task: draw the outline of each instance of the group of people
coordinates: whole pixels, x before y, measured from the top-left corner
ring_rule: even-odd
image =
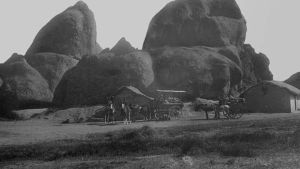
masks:
[[[135,117],[136,113],[140,113],[144,110],[143,109],[142,107],[138,105],[134,105],[126,102],[127,101],[123,101],[120,103],[120,107],[117,108],[113,101],[113,97],[111,97],[108,99],[108,103],[105,115],[105,123],[112,124],[116,122],[116,119],[117,115],[120,115],[124,124],[128,125],[135,121],[134,115]],[[117,112],[118,109],[118,114]]]
[[[228,111],[230,107],[229,108],[228,102],[231,97],[227,97],[225,96],[221,97],[221,96],[217,98],[219,99],[218,100],[219,104],[216,109],[215,112],[215,117],[213,118],[218,119],[220,119],[220,112],[224,111]]]

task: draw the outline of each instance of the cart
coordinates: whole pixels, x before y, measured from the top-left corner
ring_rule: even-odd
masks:
[[[215,119],[219,119],[220,118],[220,114],[222,114],[228,119],[238,119],[242,117],[244,111],[244,107],[245,99],[243,98],[238,98],[230,97],[222,100],[220,99],[219,101],[203,99],[202,98],[198,98],[194,104],[194,107],[195,111],[203,110],[206,114],[206,119],[209,119],[208,112],[213,112],[215,115]]]
[[[182,109],[184,105],[180,98],[178,97],[183,96],[181,95],[185,93],[185,91],[167,90],[157,90],[157,91],[159,94],[158,99],[157,97],[153,103],[152,109],[153,113],[153,119],[156,120],[170,120],[173,118],[179,118],[179,117],[182,113]]]
[[[226,118],[229,119],[238,119],[242,117],[244,110],[245,99],[243,98],[229,98],[229,101],[228,99],[227,104],[229,107],[228,111],[224,111],[223,113]]]

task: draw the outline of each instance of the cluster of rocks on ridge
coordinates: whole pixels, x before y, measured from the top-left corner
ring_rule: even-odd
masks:
[[[269,80],[273,78],[269,68],[270,62],[264,54],[257,54],[251,46],[244,43],[247,29],[245,20],[235,0],[175,0],[166,5],[158,14],[154,16],[149,26],[143,46],[143,50],[135,49],[124,37],[111,49],[102,49],[96,41],[96,25],[93,13],[84,2],[80,1],[56,16],[40,30],[30,47],[24,56],[14,55],[6,62],[0,65],[0,85],[5,84],[11,92],[16,94],[19,107],[36,106],[46,103],[61,107],[102,104],[106,102],[106,97],[113,94],[115,90],[124,85],[132,85],[150,95],[157,89],[171,89],[186,90],[190,98],[202,97],[207,98],[215,98],[221,95],[236,94],[239,90],[263,80]]]
[[[286,80],[284,81],[287,83],[291,85],[296,87],[296,88],[300,89],[300,72],[298,72],[294,74]]]
[[[93,12],[92,12],[84,2],[80,1],[75,4],[75,5],[70,7],[50,20],[38,33],[35,38],[29,49],[27,50],[26,55],[32,55],[37,53],[41,53],[48,52],[61,54],[70,56],[81,59],[80,58],[85,55],[90,55],[97,54],[101,51],[101,47],[99,45],[96,41],[97,35],[96,24]]]
[[[234,94],[239,89],[246,88],[250,81],[254,84],[262,80],[272,80],[272,74],[269,70],[269,60],[265,55],[255,53],[254,49],[249,45],[244,44],[246,33],[246,22],[235,0],[209,0],[177,0],[171,2],[164,7],[152,20],[149,27],[144,44],[143,49],[149,51],[154,61],[157,82],[161,88],[172,88],[186,90],[194,97],[215,98],[221,95]]]
[[[0,65],[0,76],[11,92],[16,94],[17,98],[13,104],[18,108],[37,107],[51,104],[53,99],[53,94],[60,80],[66,71],[75,66],[80,58],[84,55],[90,55],[100,53],[101,49],[96,40],[96,25],[93,13],[86,4],[80,1],[56,16],[45,25],[39,32],[24,56],[13,54],[5,63]]]
[[[99,54],[83,58],[77,65],[66,73],[55,91],[53,103],[57,106],[62,107],[69,107],[81,105],[96,105],[100,103],[106,103],[106,98],[114,93],[119,87],[126,85],[131,85],[145,91],[154,81],[154,75],[152,67],[152,61],[151,57],[147,52],[136,50],[131,50],[133,49],[129,43],[123,38],[111,49],[113,50],[106,49]]]

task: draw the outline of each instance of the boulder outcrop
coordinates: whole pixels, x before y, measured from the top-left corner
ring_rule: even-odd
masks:
[[[18,105],[25,107],[39,105],[52,102],[59,107],[66,107],[90,105],[94,105],[106,103],[106,97],[111,95],[120,87],[130,85],[138,88],[147,94],[151,94],[158,89],[186,90],[189,98],[194,99],[199,97],[215,99],[220,96],[234,93],[264,80],[272,80],[273,76],[269,69],[270,60],[263,54],[256,52],[250,45],[244,44],[247,29],[245,20],[235,0],[174,0],[165,6],[151,21],[143,46],[143,51],[135,49],[125,38],[120,39],[112,49],[106,49],[102,50],[96,41],[97,36],[95,19],[93,13],[84,2],[80,1],[56,16],[40,30],[27,52],[25,56],[15,54],[3,64],[0,65],[0,88],[5,84],[6,91],[12,92]],[[291,81],[298,81],[297,78],[291,77]]]
[[[4,83],[4,82],[0,76],[0,89]]]
[[[234,95],[238,95],[237,91],[242,90],[263,80],[272,80],[273,76],[269,69],[269,59],[262,53],[257,54],[251,46],[244,44],[247,29],[245,20],[235,0],[174,0],[168,4],[157,14],[153,18],[149,26],[147,34],[143,45],[143,49],[150,52],[154,60],[158,56],[163,55],[171,65],[157,66],[161,62],[154,61],[154,65],[158,83],[165,82],[169,83],[169,88],[176,88],[182,90],[194,91],[195,97],[204,97],[208,98],[230,93]],[[183,59],[191,59],[191,55],[198,59],[195,64],[180,65],[177,60],[179,58],[173,56],[180,54]],[[189,74],[202,80],[195,80],[194,86],[195,90],[191,90],[185,83],[190,80],[179,77],[189,77]],[[226,64],[226,70],[216,66],[220,61],[213,62],[209,60],[222,60],[222,66],[224,63],[224,56],[234,63]],[[174,85],[177,80],[183,83],[179,85]],[[176,64],[180,71],[175,70]],[[163,73],[158,70],[163,70],[168,73]],[[191,62],[182,60],[182,63]],[[208,90],[203,90],[205,85]],[[184,67],[184,70],[180,70],[180,67]],[[192,73],[197,69],[198,73]],[[209,82],[209,78],[214,79]],[[194,70],[189,72],[185,70]],[[167,78],[166,82],[163,78]],[[235,79],[233,83],[231,79]]]
[[[80,1],[74,5],[75,6],[70,7],[61,13],[56,16],[51,20],[40,30],[27,52],[26,55],[31,55],[37,53],[41,53],[48,52],[61,54],[68,55],[78,58],[80,58],[85,55],[90,55],[97,54],[102,50],[96,41],[97,35],[96,28],[96,24],[93,13],[84,2]]]
[[[176,0],[169,3],[157,14],[155,16],[150,23],[143,47],[144,50],[168,46],[173,47],[182,47],[201,46],[218,47],[231,45],[239,47],[244,43],[246,34],[246,22],[235,0]]]
[[[124,37],[120,39],[117,43],[110,51],[111,52],[115,54],[116,55],[123,55],[134,51],[136,50]]]
[[[152,61],[150,56],[147,52],[139,51],[135,51],[124,55],[116,55],[110,52],[102,52],[101,54],[84,58],[73,68],[66,72],[56,90],[55,91],[53,103],[57,106],[66,107],[85,105],[94,105],[106,103],[106,98],[115,92],[119,87],[126,85],[131,85],[137,87],[142,90],[147,88],[154,80],[154,74],[152,68]]]
[[[160,88],[171,89],[186,90],[189,96],[193,98],[197,97],[210,98],[216,98],[221,95],[226,95],[230,92],[231,86],[238,85],[242,78],[242,72],[237,64],[232,61],[223,55],[219,54],[214,49],[198,46],[200,47],[193,47],[189,48],[185,47],[166,47],[151,52],[154,62],[154,70],[156,78],[156,82]]]
[[[47,80],[50,89],[53,93],[55,91],[56,87],[60,81],[65,72],[74,67],[78,62],[78,60],[72,58],[72,57],[64,55],[53,53],[38,53],[26,57],[27,62],[34,68]]]
[[[273,75],[269,69],[270,60],[263,54],[261,53],[256,53],[252,46],[248,44],[244,44],[240,53],[240,57],[242,62],[243,78],[243,83],[245,87],[254,85],[264,80],[273,80]]]
[[[3,64],[0,65],[0,76],[6,85],[6,87],[16,95],[15,103],[13,104],[20,108],[29,107],[37,107],[45,105],[51,103],[53,97],[52,93],[49,88],[47,81],[40,75],[38,71],[37,71],[29,65],[23,56],[15,54]]]
[[[300,72],[296,72],[298,73],[293,74],[291,77],[284,81],[287,83],[299,89],[300,89]]]

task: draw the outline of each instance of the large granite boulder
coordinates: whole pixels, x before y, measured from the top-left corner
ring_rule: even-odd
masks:
[[[298,73],[293,74],[291,77],[284,81],[287,83],[293,86],[298,88],[299,90],[300,88],[300,72],[296,72]]]
[[[16,96],[5,83],[0,77],[1,84],[0,87],[0,117],[9,118],[14,118],[13,114],[10,112],[17,107],[16,100],[17,100]],[[0,66],[1,68],[1,64]]]
[[[0,76],[0,89],[4,84],[4,82]]]
[[[256,84],[259,82],[266,80],[273,80],[273,76],[269,68],[270,61],[269,60],[264,54],[260,53],[256,53],[252,46],[248,44],[244,44],[240,53],[240,57],[242,62],[243,78],[243,83],[247,89],[247,86],[251,86]]]
[[[218,47],[232,45],[239,48],[244,42],[246,34],[246,22],[235,0],[175,0],[166,5],[152,20],[149,26],[147,34],[144,42],[143,49],[147,50],[155,48],[167,46],[174,47],[182,47],[201,46]]]
[[[134,51],[136,50],[124,37],[120,39],[117,43],[110,51],[111,52],[115,54],[116,55],[123,55]]]
[[[239,53],[239,49],[238,51],[237,47],[230,45],[231,46],[217,47],[205,47],[208,48],[211,50],[214,50],[215,52],[220,54],[226,57],[235,63],[239,66],[241,66],[242,65]]]
[[[73,68],[66,72],[56,89],[54,95],[53,103],[57,106],[62,107],[66,107],[88,105],[94,105],[106,103],[106,97],[112,95],[119,87],[126,85],[132,85],[142,90],[147,88],[154,80],[154,74],[152,68],[152,61],[150,56],[148,53],[141,51],[135,51],[124,55],[116,55],[110,52],[101,52],[101,54],[84,58]]]
[[[37,53],[49,52],[62,54],[66,55],[70,55],[77,58],[80,58],[84,55],[90,55],[99,53],[101,50],[100,46],[96,42],[97,35],[96,30],[96,25],[93,13],[84,2],[80,1],[74,5],[75,6],[70,7],[61,13],[56,16],[51,20],[40,30],[27,52],[26,55],[31,55]]]
[[[15,54],[3,64],[0,65],[0,76],[5,83],[7,88],[11,91],[16,95],[15,104],[16,105],[21,108],[32,107],[37,107],[46,105],[51,103],[53,97],[52,93],[49,88],[47,81],[40,75],[38,71],[37,71],[28,64],[24,57],[20,55]]]
[[[50,91],[54,92],[61,79],[65,72],[74,67],[78,62],[78,60],[72,58],[72,57],[64,55],[53,53],[38,53],[26,57],[28,63],[40,73],[47,81],[49,85]]]
[[[189,96],[193,98],[199,97],[208,98],[216,98],[221,95],[225,95],[229,93],[232,86],[238,85],[242,77],[242,72],[239,66],[225,56],[216,52],[214,48],[202,47],[166,47],[150,51],[153,58],[154,70],[156,77],[156,82],[159,87],[165,89],[171,89],[186,90]]]

